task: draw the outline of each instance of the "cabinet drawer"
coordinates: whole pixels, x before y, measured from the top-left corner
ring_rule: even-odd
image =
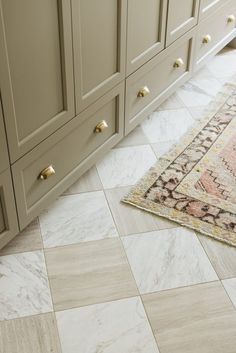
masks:
[[[19,232],[16,212],[15,203],[13,192],[12,181],[10,171],[8,168],[6,171],[0,174],[0,250],[4,246]]]
[[[181,0],[181,6],[179,0],[169,0],[168,7],[168,19],[167,24],[166,45],[168,46],[182,35],[192,28],[193,26],[197,24],[198,18],[199,0]]]
[[[196,60],[196,68],[198,68],[201,64],[205,63],[206,59],[213,55],[226,45],[229,41],[235,37],[236,33],[235,25],[236,25],[235,19],[236,15],[236,0],[231,0],[214,12],[211,16],[207,18],[199,25],[196,42],[196,50],[195,54]]]
[[[227,1],[223,0],[201,0],[200,2],[199,19],[201,20],[205,18],[209,15],[210,15],[222,5]]]
[[[192,52],[195,29],[192,30],[161,53],[132,75],[126,80],[126,123],[125,132],[128,133],[149,113],[150,113],[174,90],[176,86],[185,81],[189,77],[192,64]]]
[[[0,173],[4,170],[9,166],[9,161],[8,156],[7,145],[6,140],[4,123],[3,118],[1,103],[1,99],[0,101]]]
[[[14,164],[12,169],[20,227],[22,229],[51,201],[65,190],[103,154],[122,138],[123,132],[124,96],[124,83],[117,86],[107,94],[51,136],[37,147]],[[44,180],[39,179],[40,173],[49,166],[52,166],[56,173]],[[96,125],[104,119],[107,123],[108,127],[101,132],[95,132]]]

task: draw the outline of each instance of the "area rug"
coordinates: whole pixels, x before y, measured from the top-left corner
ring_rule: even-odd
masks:
[[[163,156],[131,190],[122,200],[137,207],[176,222],[231,245],[236,246],[236,85],[228,83],[224,86],[222,90],[208,107],[205,115],[181,140],[172,150]]]

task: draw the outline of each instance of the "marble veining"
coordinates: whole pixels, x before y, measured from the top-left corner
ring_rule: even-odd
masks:
[[[39,217],[44,246],[47,247],[53,247],[100,239],[108,238],[118,236],[118,234],[115,226],[103,191],[98,191],[94,192],[85,193],[61,197],[48,209],[43,212]]]
[[[10,319],[43,313],[53,311],[51,298],[45,264],[44,256],[41,251],[34,251],[25,253],[10,255],[0,257],[0,320]]]
[[[122,239],[131,267],[139,289],[140,293],[146,293],[179,287],[217,280],[218,278],[215,272],[194,232],[184,228],[172,228],[172,229],[157,231],[124,237]]]
[[[138,180],[156,161],[156,157],[152,149],[149,145],[143,145],[139,146],[118,148],[111,150],[103,160],[97,164],[97,169],[103,185],[105,189],[112,188],[122,186],[126,186],[135,184]]]
[[[81,352],[86,353],[156,353],[159,353],[140,298],[134,297],[128,299],[93,305],[77,309],[73,309],[56,313],[63,353],[77,353]]]
[[[230,298],[236,309],[236,278],[231,278],[229,279],[223,280],[222,283]]]

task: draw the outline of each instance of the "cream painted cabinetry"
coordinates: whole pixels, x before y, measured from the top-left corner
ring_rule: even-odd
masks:
[[[4,246],[18,231],[18,223],[21,230],[49,204],[138,124],[162,102],[181,84],[191,77],[192,72],[236,36],[235,21],[236,11],[235,0],[144,0],[6,0],[0,0],[0,82],[2,110],[0,117],[0,247]]]

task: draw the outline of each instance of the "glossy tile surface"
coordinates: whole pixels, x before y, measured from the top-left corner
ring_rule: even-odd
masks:
[[[129,133],[116,147],[116,148],[123,147],[139,145],[144,145],[148,143],[148,140],[146,136],[143,131],[142,127],[141,126],[137,126],[134,130]]]
[[[80,177],[77,182],[76,182],[64,192],[64,196],[65,195],[77,194],[83,192],[102,190],[102,185],[97,172],[96,167],[92,167],[92,168],[88,170],[85,174]]]
[[[148,293],[173,288],[186,286],[198,283],[213,281],[218,278],[199,242],[195,234],[191,231],[185,228],[175,228],[171,229],[140,234],[122,238],[123,243],[135,278],[139,289],[140,293]]]
[[[118,235],[105,197],[103,191],[98,191],[96,192],[82,193],[82,194],[60,197],[49,209],[44,211],[39,217],[43,240],[45,247],[53,247],[100,239],[114,237]]]
[[[76,353],[80,352],[87,353],[149,353],[159,353],[158,349],[149,324],[140,298],[136,297],[102,304],[92,305],[87,307],[59,312],[56,314],[57,318],[63,353]]]
[[[108,239],[99,241],[64,247],[55,249],[46,250],[46,258],[54,305],[56,310],[60,310],[102,302],[133,296],[137,294],[137,289],[120,239]]]
[[[0,257],[0,320],[10,319],[43,313],[53,311],[51,299],[43,252],[39,251],[31,252],[4,256]]]

